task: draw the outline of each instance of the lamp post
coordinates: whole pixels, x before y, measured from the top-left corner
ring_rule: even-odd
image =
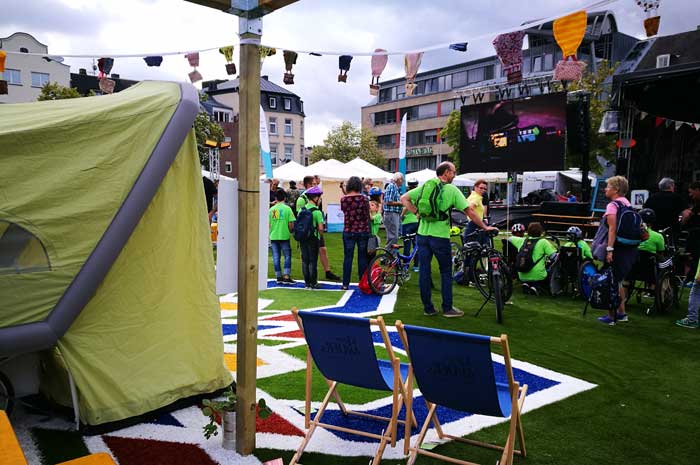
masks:
[[[236,449],[239,454],[248,455],[255,449],[257,330],[258,293],[258,257],[259,235],[258,229],[259,201],[259,175],[258,171],[260,152],[259,124],[260,110],[260,58],[259,49],[262,32],[262,17],[298,0],[185,0],[239,16],[240,58],[239,93],[240,102],[238,175],[239,179],[238,202],[239,219],[238,268],[238,291],[237,386]]]

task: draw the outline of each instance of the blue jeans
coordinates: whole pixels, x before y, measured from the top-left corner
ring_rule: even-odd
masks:
[[[419,286],[421,299],[425,312],[434,312],[435,308],[432,302],[431,289],[432,280],[431,277],[431,265],[433,254],[436,258],[439,266],[441,281],[442,307],[443,311],[448,311],[452,309],[453,305],[452,278],[451,247],[449,239],[429,236],[417,235],[418,248],[419,274]]]
[[[402,235],[406,235],[413,234],[417,232],[419,223],[418,222],[414,223],[402,224]],[[407,256],[411,253],[413,245],[415,238],[411,240],[404,240],[404,248],[403,255]]]
[[[275,273],[278,278],[282,276],[281,263],[280,264],[281,254],[284,258],[284,275],[290,276],[291,270],[291,251],[290,240],[272,240],[271,243],[273,262]]]
[[[369,236],[368,232],[359,233],[345,232],[343,234],[344,253],[343,268],[343,274],[342,278],[343,286],[349,286],[353,260],[353,255],[356,244],[357,245],[358,275],[360,280],[367,267],[368,261],[367,248]]]
[[[700,284],[694,282],[689,295],[688,314],[687,316],[688,320],[698,322],[698,312],[700,308]]]

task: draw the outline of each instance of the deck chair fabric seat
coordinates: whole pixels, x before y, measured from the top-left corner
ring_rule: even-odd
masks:
[[[404,449],[407,454],[407,446],[410,439],[410,425],[415,423],[415,418],[407,413],[405,420],[399,420],[399,414],[407,397],[406,384],[411,382],[412,375],[409,364],[401,363],[394,354],[383,318],[371,319],[318,312],[299,311],[293,308],[293,313],[307,343],[308,348],[307,357],[305,407],[305,422],[306,434],[297,451],[290,461],[290,465],[297,464],[317,427],[368,437],[379,440],[379,446],[371,463],[375,465],[379,463],[387,444],[396,445],[398,424],[409,422],[409,428],[405,430]],[[393,393],[391,413],[391,417],[383,417],[362,412],[353,412],[345,407],[336,389],[339,384]],[[356,415],[387,422],[388,426],[379,434],[323,423],[322,419],[327,405],[332,398],[336,401],[343,415]],[[329,388],[312,422],[310,417],[311,403],[311,387],[312,363],[316,366],[327,382]],[[371,325],[378,325],[387,352],[388,360],[377,359]]]
[[[472,463],[431,452],[420,448],[431,422],[434,426],[440,439],[446,438],[503,451],[500,461],[501,465],[512,465],[513,453],[526,456],[520,414],[527,390],[527,385],[521,386],[514,380],[506,334],[496,338],[480,335],[407,325],[398,321],[396,325],[409,357],[412,374],[407,385],[407,392],[412,395],[414,377],[428,407],[428,414],[416,441],[410,448],[409,465],[415,463],[418,453],[454,463],[468,464]],[[443,432],[437,414],[438,406],[473,414],[504,418],[510,418],[509,434],[504,447],[448,435]],[[497,381],[491,351],[491,344],[501,345],[504,359],[506,382]],[[412,397],[406,400],[407,412],[412,412]],[[520,450],[514,449],[517,434]]]

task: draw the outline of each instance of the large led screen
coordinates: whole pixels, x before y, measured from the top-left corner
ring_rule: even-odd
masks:
[[[562,92],[532,97],[526,99],[491,102],[461,107],[460,164],[460,172],[503,172],[553,170],[564,169],[564,160],[566,129],[566,94]]]

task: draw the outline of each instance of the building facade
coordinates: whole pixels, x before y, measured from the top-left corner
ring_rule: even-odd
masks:
[[[532,28],[525,26],[529,47],[523,51],[523,82],[519,85],[508,85],[497,55],[420,73],[415,78],[416,89],[413,96],[406,96],[405,90],[406,78],[394,79],[381,83],[378,97],[361,109],[361,126],[370,129],[377,137],[377,142],[387,161],[385,169],[397,172],[400,128],[402,117],[407,114],[406,154],[407,172],[419,171],[426,168],[435,169],[436,165],[447,159],[452,150],[441,137],[440,131],[444,127],[451,112],[463,106],[502,99],[520,98],[549,92],[554,68],[562,53],[553,36],[551,22]],[[636,42],[634,38],[618,32],[615,19],[610,11],[588,14],[588,24],[584,40],[579,50],[578,59],[586,62],[590,68],[595,69],[600,60],[619,62]]]
[[[261,105],[265,113],[270,144],[271,155],[273,167],[292,161],[303,164],[305,159],[304,132],[304,115],[303,102],[299,96],[270,81],[267,76],[261,76]],[[213,100],[212,105],[220,104],[231,109],[232,113],[231,117],[236,119],[239,114],[239,79],[228,81],[208,81],[203,84],[203,89]]]
[[[62,57],[48,56],[48,46],[41,43],[30,34],[22,32],[16,32],[8,37],[0,38],[0,49],[7,53],[5,68],[2,79],[8,82],[8,95],[0,95],[0,103],[16,103],[36,101],[41,92],[41,88],[50,81],[66,87],[70,86],[70,67],[62,63]],[[39,56],[33,54],[44,54],[47,56]]]

